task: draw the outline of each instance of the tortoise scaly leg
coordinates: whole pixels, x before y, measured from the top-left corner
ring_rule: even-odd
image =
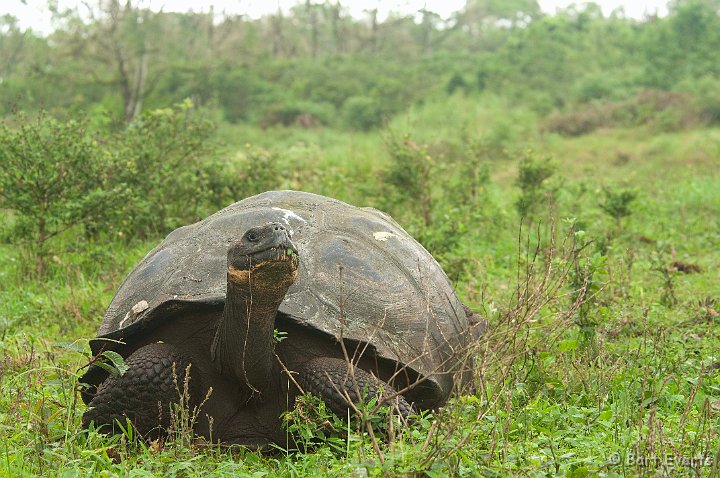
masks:
[[[320,397],[334,413],[341,417],[346,417],[349,411],[353,410],[351,403],[356,404],[376,397],[384,399],[396,394],[396,390],[390,385],[362,369],[355,367],[351,370],[347,362],[341,359],[325,357],[310,360],[299,372],[296,379],[303,391]],[[415,411],[402,395],[397,395],[392,399],[388,400],[387,406],[396,406],[401,415],[405,418]]]
[[[186,369],[190,361],[172,345],[163,343],[153,343],[138,349],[125,360],[128,369],[122,376],[109,376],[99,387],[82,418],[82,424],[86,429],[92,421],[100,431],[118,433],[122,431],[116,422],[125,427],[128,418],[138,433],[145,438],[160,436],[170,426],[171,404],[179,404],[185,378]],[[188,384],[190,392],[189,402],[191,406],[198,403],[198,380],[190,380]]]

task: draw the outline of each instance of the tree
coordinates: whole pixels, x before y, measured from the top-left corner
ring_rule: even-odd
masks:
[[[541,16],[541,11],[537,0],[469,0],[464,8],[459,14],[459,21],[472,35],[481,36],[489,27],[501,25],[508,22],[512,27],[526,25]]]
[[[657,88],[669,89],[684,79],[698,78],[707,75],[720,76],[720,3],[716,0],[685,0],[672,3],[671,14],[666,18],[648,26],[645,30],[643,38],[643,53],[645,60],[645,80],[647,85]]]
[[[29,31],[21,31],[18,25],[18,20],[14,17],[10,15],[5,15],[0,18],[0,78],[6,78],[12,76],[15,67],[21,58],[25,43],[26,38],[29,34]]]
[[[120,0],[96,0],[96,2],[82,2],[86,9],[84,13],[71,10],[56,13],[57,17],[65,21],[68,27],[55,33],[53,37],[68,60],[82,71],[77,81],[87,78],[93,83],[110,86],[119,93],[123,108],[122,117],[127,124],[142,111],[144,100],[157,84],[167,56],[168,41],[161,41],[162,33],[159,15],[128,0],[121,4]],[[83,16],[90,17],[89,23],[83,20]]]

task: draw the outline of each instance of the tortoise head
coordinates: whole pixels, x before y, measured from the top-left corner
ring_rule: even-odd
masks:
[[[212,361],[216,361],[218,372],[231,371],[243,390],[250,396],[265,389],[272,371],[273,357],[273,330],[278,309],[290,287],[297,277],[298,263],[297,249],[291,240],[289,231],[280,223],[270,223],[250,228],[244,233],[241,239],[230,246],[227,255],[227,290],[222,318],[219,322],[210,352]]]
[[[250,285],[251,277],[254,283],[260,282],[260,286],[265,285],[274,289],[280,286],[288,287],[295,281],[299,261],[297,249],[291,240],[289,231],[280,223],[269,223],[264,225],[253,227],[246,231],[241,240],[233,244],[228,251],[228,280],[238,285]]]

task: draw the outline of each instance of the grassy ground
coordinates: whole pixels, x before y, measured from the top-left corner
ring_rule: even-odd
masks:
[[[458,131],[480,136],[510,152],[489,160],[483,207],[458,211],[449,204],[441,204],[449,221],[457,221],[450,246],[429,233],[400,202],[390,210],[416,236],[424,238],[454,280],[460,296],[489,317],[492,330],[477,350],[476,395],[456,397],[445,409],[419,420],[413,427],[384,433],[374,439],[353,426],[341,433],[327,436],[316,422],[297,419],[289,424],[296,434],[315,437],[304,451],[261,454],[193,444],[182,433],[171,443],[146,445],[128,436],[107,438],[78,429],[83,408],[74,390],[76,375],[87,359],[83,352],[119,282],[153,244],[115,241],[78,248],[70,239],[58,244],[46,279],[31,278],[20,248],[9,244],[0,244],[0,468],[1,475],[106,476],[448,476],[707,476],[720,473],[720,281],[717,270],[720,259],[720,131],[706,130],[656,134],[645,130],[608,130],[573,139],[539,135],[532,115],[516,110],[501,117],[502,104],[462,109],[463,99],[454,98],[444,105],[427,104],[390,123],[389,127],[428,144],[438,162],[446,161],[462,138]],[[227,126],[220,128],[232,155],[246,144],[283,150],[283,186],[300,187],[360,204],[382,205],[380,175],[389,160],[381,135],[293,129],[263,131]],[[542,212],[521,230],[516,208],[518,159],[529,146],[540,156],[553,156],[557,168],[551,179],[553,214]],[[603,188],[633,188],[637,195],[627,216],[616,221],[600,207],[605,198]],[[464,187],[438,177],[431,191]]]

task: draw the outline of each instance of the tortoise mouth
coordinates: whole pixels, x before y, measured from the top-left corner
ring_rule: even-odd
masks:
[[[285,244],[283,245],[271,247],[263,250],[242,256],[236,263],[234,268],[240,270],[254,270],[271,263],[289,263],[291,270],[296,270],[299,262],[299,257],[297,249],[291,244]]]

